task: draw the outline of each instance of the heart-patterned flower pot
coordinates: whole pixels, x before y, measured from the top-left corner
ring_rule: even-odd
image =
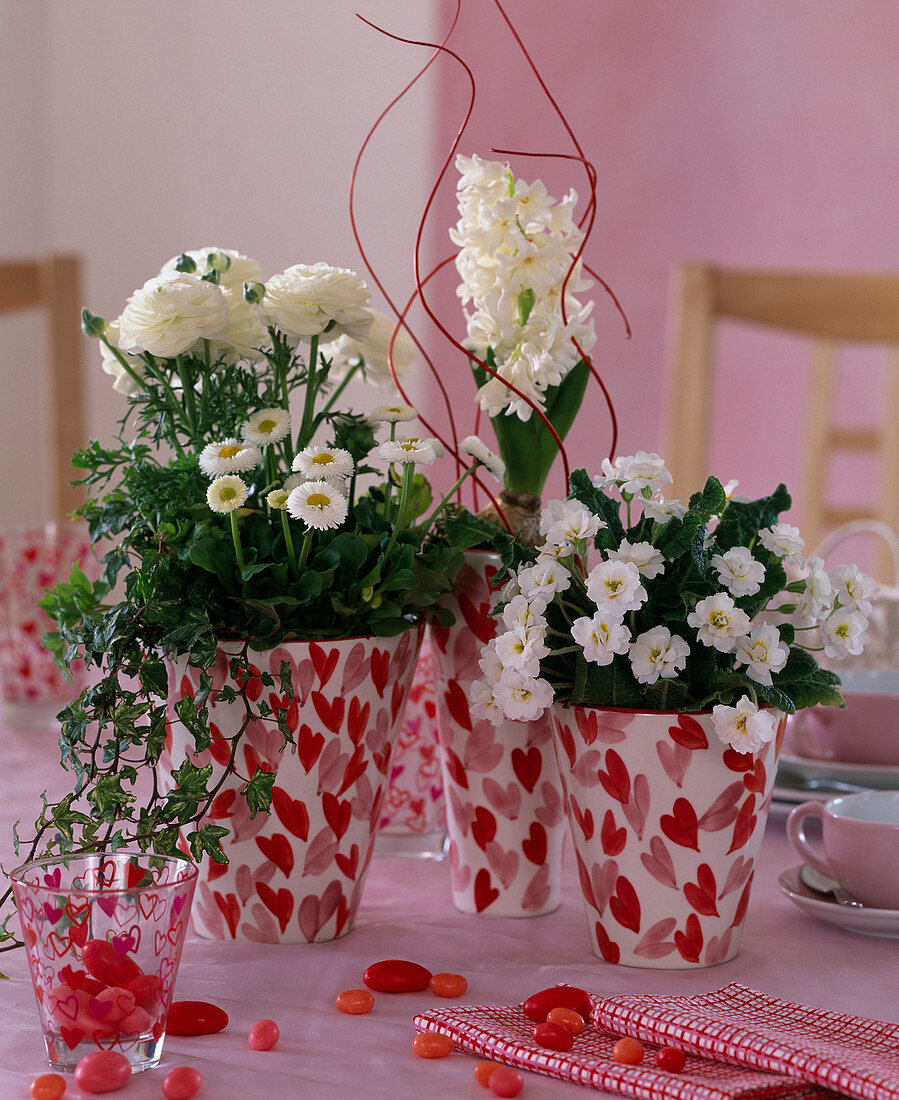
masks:
[[[245,732],[234,761],[239,773],[229,775],[216,795],[207,819],[231,830],[223,842],[230,861],[225,865],[203,860],[192,915],[195,931],[208,938],[276,942],[317,942],[335,939],[352,930],[371,856],[389,774],[392,754],[416,664],[423,628],[417,627],[391,638],[364,637],[316,642],[287,642],[252,658],[259,672],[270,672],[278,685],[282,660],[290,665],[294,696],[292,701],[256,679],[247,688],[251,699],[263,698],[273,710],[284,710],[297,750],[282,751],[283,739],[274,721],[252,723]],[[214,782],[223,774],[244,710],[239,700],[230,705],[216,695],[229,681],[228,644],[222,642],[213,675],[214,689],[208,702],[211,746],[198,754],[183,724],[175,716],[174,703],[197,690],[200,673],[182,660],[170,668],[169,733],[160,771],[163,788],[170,789],[172,772],[188,755],[197,766],[212,765]],[[278,773],[273,785],[271,812],[252,816],[239,792],[257,767]]]
[[[682,969],[714,965],[732,959],[738,951],[755,866],[765,827],[786,718],[781,715],[776,738],[755,754],[741,754],[719,741],[709,715],[555,706],[551,709],[554,738],[589,927],[595,953],[608,962],[645,968]]]

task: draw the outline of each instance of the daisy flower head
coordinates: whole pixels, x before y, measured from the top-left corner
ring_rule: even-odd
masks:
[[[583,648],[585,660],[604,666],[610,664],[616,654],[623,654],[627,652],[631,636],[628,628],[623,624],[618,616],[605,609],[598,611],[591,617],[582,616],[572,622],[571,633],[574,641]]]
[[[804,547],[804,542],[797,527],[786,523],[776,523],[772,527],[760,530],[758,534],[759,540],[766,549],[779,558],[785,558],[790,561],[797,561]]]
[[[698,602],[694,610],[687,617],[687,623],[696,629],[699,641],[704,645],[715,648],[720,652],[732,652],[736,645],[737,639],[750,633],[750,620],[744,611],[736,607],[731,597],[724,593],[717,593]]]
[[[714,729],[720,740],[741,753],[753,753],[758,751],[767,743],[774,739],[776,732],[776,719],[771,711],[761,710],[744,694],[735,707],[716,705],[712,712]]]
[[[313,445],[306,448],[295,456],[292,465],[292,469],[310,479],[345,479],[354,473],[354,462],[349,452],[341,448],[325,447],[317,447]]]
[[[736,665],[747,665],[747,675],[756,682],[768,686],[772,686],[772,673],[781,671],[785,665],[790,651],[781,641],[779,632],[776,626],[765,623],[755,625],[748,635],[737,639],[734,651]]]
[[[262,454],[258,447],[246,444],[235,438],[228,438],[221,441],[209,443],[201,451],[198,459],[200,468],[207,477],[216,478],[225,475],[243,473],[254,469],[262,463]]]
[[[641,577],[637,566],[630,562],[611,559],[597,564],[588,575],[586,583],[587,594],[600,610],[606,613],[614,613],[621,619],[626,612],[638,610],[647,598],[647,593],[641,582]]]
[[[290,491],[286,504],[287,511],[293,518],[302,520],[308,527],[318,530],[326,530],[338,527],[345,521],[348,511],[348,501],[337,487],[325,480],[314,480],[306,482]]]
[[[413,407],[403,404],[380,405],[369,413],[370,419],[376,423],[396,423],[412,421],[419,415]]]
[[[689,652],[689,647],[685,640],[677,635],[672,635],[669,629],[660,625],[642,633],[632,643],[628,651],[632,671],[638,682],[649,685],[656,683],[659,678],[668,679],[676,677],[678,672],[684,669]]]
[[[501,458],[487,447],[477,436],[472,435],[463,439],[459,446],[459,450],[475,459],[477,463],[485,468],[497,481],[502,482],[505,472],[505,464]]]
[[[717,571],[719,580],[732,596],[737,597],[752,595],[758,592],[765,577],[765,571],[763,565],[752,557],[748,547],[736,546],[722,554],[716,554],[711,557],[711,564]]]
[[[437,453],[432,441],[414,437],[385,441],[378,447],[378,457],[392,464],[420,463],[426,465],[433,465],[437,458]]]
[[[243,506],[249,494],[249,488],[240,477],[232,475],[223,475],[212,481],[207,490],[207,502],[213,511],[222,514],[233,512]]]
[[[663,556],[650,542],[639,542],[632,544],[627,541],[623,540],[617,550],[608,551],[608,559],[632,563],[644,579],[652,579],[664,572],[665,560]]]
[[[259,447],[278,442],[285,438],[290,430],[290,415],[286,410],[279,408],[261,409],[251,415],[241,428],[241,437],[247,443]]]
[[[289,491],[285,488],[273,490],[267,494],[266,501],[270,507],[275,510],[286,510]]]

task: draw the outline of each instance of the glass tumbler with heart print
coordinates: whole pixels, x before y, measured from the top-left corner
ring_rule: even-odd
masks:
[[[32,861],[12,871],[11,877],[50,1066],[60,1071],[72,1071],[83,1056],[95,1049],[113,1049],[126,1056],[135,1072],[158,1065],[197,877],[197,867],[186,859],[123,849],[113,853],[68,854]]]

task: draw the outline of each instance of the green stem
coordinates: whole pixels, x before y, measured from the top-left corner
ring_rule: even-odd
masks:
[[[177,355],[175,359],[176,365],[182,385],[183,401],[183,406],[191,436],[195,437],[197,429],[197,415],[193,384],[193,376],[182,355]]]
[[[446,507],[451,498],[456,494],[466,478],[472,474],[480,464],[476,462],[466,469],[446,495],[442,498],[437,507],[431,514],[421,534],[421,543],[423,544],[436,518]]]
[[[315,417],[312,426],[312,434],[314,435],[315,430],[320,426],[329,410],[333,407],[334,403],[360,368],[361,360],[360,363],[353,365],[331,394],[325,404],[319,411]]]
[[[392,527],[391,534],[383,554],[383,559],[386,564],[390,552],[395,543],[409,497],[414,473],[414,462],[409,462],[404,464],[403,476],[398,503],[397,515]]]
[[[299,573],[299,568],[296,557],[287,512],[281,508],[280,513],[283,534],[285,539],[288,557],[292,573],[294,577],[298,577]]]
[[[315,400],[319,386],[318,379],[318,335],[313,335],[310,340],[310,347],[307,370],[306,388],[303,415],[297,445],[297,451],[302,450],[310,442],[314,429],[313,421],[314,417]]]
[[[298,565],[298,570],[304,569],[309,554],[312,538],[314,533],[313,528],[309,527],[306,531]]]
[[[244,567],[244,558],[240,538],[237,513],[236,510],[229,513],[230,524],[236,560],[241,573],[242,585],[243,583],[242,574]]]

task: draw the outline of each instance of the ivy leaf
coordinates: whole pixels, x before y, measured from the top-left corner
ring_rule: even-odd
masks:
[[[259,812],[266,812],[271,808],[272,790],[277,775],[276,771],[266,771],[257,767],[249,781],[241,792],[246,801],[252,818]]]

